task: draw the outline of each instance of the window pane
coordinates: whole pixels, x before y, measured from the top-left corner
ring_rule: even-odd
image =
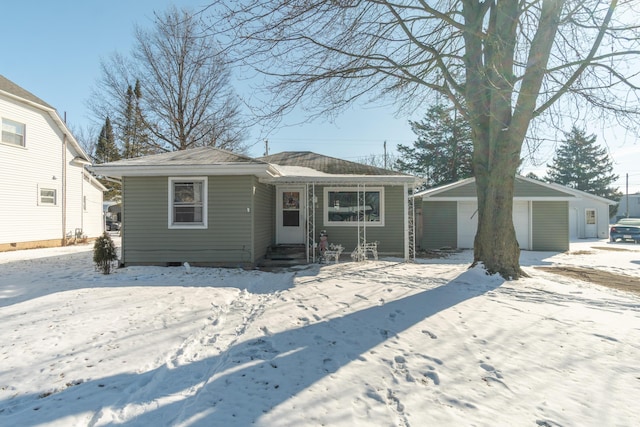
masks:
[[[290,210],[286,211],[283,211],[283,226],[286,227],[298,227],[300,224],[300,215],[299,210]]]
[[[202,222],[202,208],[192,207],[174,207],[174,223],[187,223]]]
[[[204,196],[204,183],[201,181],[195,181],[191,182],[173,182],[173,217],[172,222],[175,224],[200,224],[204,223],[204,208],[203,204]]]
[[[283,209],[287,210],[296,209],[300,208],[300,192],[283,192]]]
[[[328,220],[334,222],[345,222],[362,220],[367,221],[373,221],[377,222],[381,221],[380,210],[380,191],[365,192],[364,205],[359,205],[358,192],[354,191],[329,191],[328,196]]]
[[[180,203],[189,203],[194,201],[194,188],[193,183],[174,183],[174,201]]]
[[[40,203],[43,204],[55,205],[56,201],[56,190],[54,189],[40,189]]]
[[[2,142],[17,145],[24,146],[24,133],[25,125],[11,120],[6,119],[2,119]]]

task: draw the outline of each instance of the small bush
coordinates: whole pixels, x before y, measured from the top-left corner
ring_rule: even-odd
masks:
[[[103,235],[96,239],[94,246],[93,260],[97,270],[101,271],[104,274],[110,274],[111,271],[118,257],[116,247],[113,241],[106,231]]]

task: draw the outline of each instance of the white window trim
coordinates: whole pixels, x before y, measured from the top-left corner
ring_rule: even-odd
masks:
[[[208,177],[168,177],[168,229],[208,229]],[[203,222],[190,224],[184,223],[174,224],[173,219],[174,184],[175,182],[195,182],[201,180],[203,189],[202,199],[203,209],[202,216],[203,214]]]
[[[6,117],[2,117],[0,120],[0,143],[6,145],[15,147],[26,148],[26,124],[15,120],[10,119]],[[22,144],[17,144],[10,142],[5,142],[2,138],[1,133],[4,132],[3,127],[5,120],[14,124],[22,125],[22,134],[14,134],[19,135],[22,137]]]
[[[329,221],[329,215],[330,207],[328,206],[329,196],[329,192],[358,192],[358,187],[350,187],[346,186],[344,187],[325,187],[323,191],[323,222],[325,227],[357,227],[358,223],[357,221]],[[379,192],[380,196],[380,221],[366,221],[366,227],[385,227],[385,187],[367,187],[363,189],[366,192]]]
[[[41,206],[57,206],[58,202],[58,192],[57,188],[49,186],[43,185],[39,185],[38,187],[38,191],[37,195],[38,199],[38,205]],[[49,190],[54,192],[53,199],[54,197],[54,199],[53,203],[45,202],[43,202],[42,197],[42,191],[45,190]]]

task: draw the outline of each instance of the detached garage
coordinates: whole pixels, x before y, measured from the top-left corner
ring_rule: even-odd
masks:
[[[550,184],[518,175],[515,182],[515,191],[513,209],[513,219],[517,238],[521,249],[541,251],[565,251],[569,249],[570,227],[569,206],[580,199],[578,192],[555,184]],[[419,236],[419,244],[422,249],[436,249],[447,247],[465,249],[472,248],[477,228],[477,201],[475,179],[471,178],[452,184],[420,192],[415,195],[417,201],[422,199],[422,231]]]

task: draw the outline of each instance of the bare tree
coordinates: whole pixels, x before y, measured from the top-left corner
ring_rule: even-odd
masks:
[[[135,28],[135,44],[129,57],[115,54],[102,63],[102,76],[89,104],[97,118],[110,114],[128,153],[132,148],[125,143],[131,139],[131,117],[142,122],[143,128],[137,130],[146,136],[140,139],[149,146],[136,148],[134,152],[171,151],[203,146],[213,146],[236,151],[244,151],[245,128],[242,121],[239,101],[232,88],[230,68],[212,35],[206,34],[198,15],[185,9],[179,10],[174,7],[163,13],[156,14],[153,29],[147,30],[139,27]],[[132,93],[135,103],[135,115],[131,115]]]
[[[599,0],[290,0],[275,2],[252,0],[229,2],[219,0],[210,6],[215,12],[210,31],[225,32],[243,63],[262,72],[271,84],[264,86],[273,94],[274,115],[282,114],[301,103],[315,114],[338,111],[362,96],[371,101],[391,97],[399,106],[399,112],[411,112],[442,97],[448,98],[471,125],[474,148],[473,166],[478,190],[478,228],[474,249],[474,263],[482,262],[489,272],[497,272],[508,278],[517,278],[525,274],[519,266],[519,248],[512,219],[514,183],[524,141],[535,118],[546,117],[551,125],[567,119],[580,105],[630,124],[637,123],[639,107],[637,87],[638,67],[631,62],[639,57],[636,1]]]

